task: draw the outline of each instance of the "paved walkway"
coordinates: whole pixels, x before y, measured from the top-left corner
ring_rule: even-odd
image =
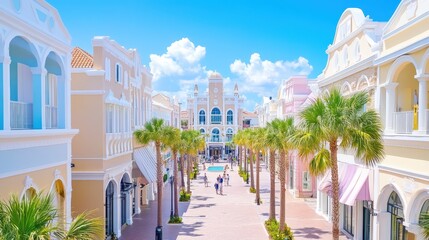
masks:
[[[217,195],[213,187],[215,179],[219,172],[207,172],[210,187],[205,187],[202,178],[204,172],[203,170],[197,180],[192,181],[191,189],[193,193],[191,203],[179,203],[180,213],[183,217],[183,225],[173,225],[167,224],[170,212],[170,185],[165,185],[163,199],[164,208],[163,219],[164,224],[163,235],[163,240],[212,239],[234,240],[239,239],[254,240],[269,239],[262,223],[268,218],[269,208],[269,174],[264,168],[261,172],[261,196],[263,203],[258,207],[254,202],[254,194],[249,193],[249,188],[238,175],[236,166],[233,171],[227,171],[230,175],[230,186],[224,186],[224,195]],[[295,199],[287,192],[286,223],[294,230],[295,239],[332,239],[330,224],[318,215],[314,211],[304,199]],[[156,201],[152,201],[149,206],[142,209],[142,213],[134,217],[134,224],[124,229],[121,240],[155,240],[156,214]],[[276,212],[278,217],[279,209],[279,189],[277,181],[276,196]]]

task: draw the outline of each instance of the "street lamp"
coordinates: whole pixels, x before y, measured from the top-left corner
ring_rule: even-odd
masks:
[[[173,217],[173,199],[174,187],[173,189],[174,177],[172,176],[170,176],[171,192],[171,204],[170,219],[174,218]]]

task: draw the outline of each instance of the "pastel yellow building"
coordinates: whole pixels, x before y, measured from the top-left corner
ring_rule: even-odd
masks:
[[[319,96],[327,93],[333,88],[338,88],[344,96],[348,96],[359,91],[366,91],[371,99],[364,109],[374,109],[376,84],[377,84],[377,66],[374,65],[374,60],[379,56],[379,43],[385,23],[376,22],[365,16],[362,10],[357,8],[347,8],[339,19],[332,43],[328,47],[326,51],[328,58],[325,69],[317,79],[317,84],[319,88]],[[340,148],[338,155],[339,183],[341,189],[339,193],[340,209],[340,230],[348,237],[354,239],[371,239],[373,234],[372,230],[376,219],[373,208],[374,197],[373,188],[373,181],[377,173],[373,168],[365,166],[360,159],[356,157],[354,151]],[[328,219],[331,220],[332,201],[329,184],[331,180],[330,171],[318,180],[318,192],[317,211]]]
[[[140,199],[144,186],[150,182],[137,179],[145,177],[134,170],[135,179],[133,179],[133,150],[139,146],[133,144],[133,130],[141,128],[146,121],[151,118],[151,76],[142,65],[137,50],[133,49],[126,49],[108,37],[95,37],[92,42],[94,51],[92,55],[79,48],[73,49],[72,58],[72,102],[72,126],[81,130],[72,143],[72,159],[74,166],[72,174],[73,182],[73,197],[72,206],[74,214],[89,210],[95,210],[96,215],[104,218],[106,223],[106,236],[116,235],[120,237],[122,226],[133,224],[132,216],[140,211],[140,205],[148,202]],[[139,164],[135,164],[134,168],[138,170]]]
[[[59,221],[70,223],[71,219],[71,140],[78,131],[71,128],[70,115],[70,84],[71,38],[57,10],[44,1],[22,0],[24,1],[2,1],[0,9],[0,199],[4,200],[9,199],[12,193],[22,198],[30,198],[39,192],[50,193],[55,198],[53,203],[59,210]]]
[[[382,117],[384,125],[385,160],[378,167],[379,174],[374,186],[375,202],[378,212],[378,220],[375,230],[375,237],[379,239],[423,239],[419,225],[419,217],[421,213],[429,211],[429,139],[428,130],[429,123],[428,98],[429,64],[429,2],[425,0],[410,0],[401,2],[383,30],[380,46],[380,56],[374,61],[378,68],[378,87],[377,91],[378,99],[376,106]]]

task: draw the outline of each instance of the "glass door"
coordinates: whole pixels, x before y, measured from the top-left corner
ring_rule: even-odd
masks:
[[[368,202],[366,201],[364,201],[363,212],[363,240],[370,240],[371,218],[370,211],[370,210],[368,206]]]

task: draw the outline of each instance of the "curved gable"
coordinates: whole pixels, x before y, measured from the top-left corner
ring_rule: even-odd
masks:
[[[365,17],[362,10],[358,8],[347,8],[342,14],[338,22],[336,29],[336,31],[333,44],[338,44],[336,43],[340,42],[350,34],[361,26],[365,23]]]
[[[402,0],[399,5],[385,27],[383,34],[386,35],[393,32],[411,22],[415,19],[423,16],[424,15],[429,16],[429,0]]]

